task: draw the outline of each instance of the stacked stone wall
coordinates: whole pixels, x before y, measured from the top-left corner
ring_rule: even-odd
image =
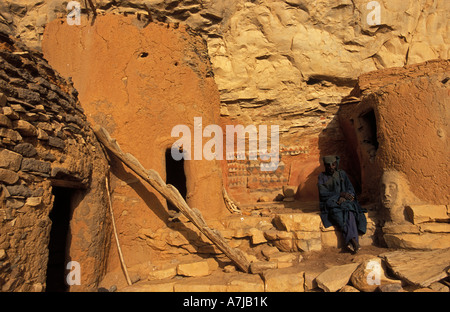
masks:
[[[104,156],[88,123],[77,98],[77,90],[53,70],[39,52],[30,50],[12,37],[7,28],[2,28],[0,34],[0,230],[0,290],[5,291],[45,291],[50,233],[52,222],[49,215],[53,208],[54,198],[52,191],[54,187],[63,187],[69,189],[72,195],[70,207],[55,207],[55,209],[70,209],[71,220],[66,249],[66,259],[75,261],[97,269],[92,276],[83,274],[81,287],[85,289],[95,284],[101,274],[102,259],[109,241],[108,222],[106,222],[106,202],[103,194],[105,173],[107,168]],[[84,241],[90,242],[90,246],[81,249],[79,245]]]

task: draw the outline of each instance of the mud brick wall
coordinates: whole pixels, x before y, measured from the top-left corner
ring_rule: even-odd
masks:
[[[448,134],[450,130],[448,123],[449,112],[448,107],[449,89],[448,82],[450,60],[431,60],[423,63],[396,68],[382,70],[361,75],[359,82],[351,94],[352,103],[343,103],[339,112],[339,121],[346,135],[349,149],[359,167],[359,175],[363,190],[362,196],[375,201],[378,196],[381,175],[386,170],[396,170],[405,174],[413,193],[422,201],[433,204],[446,204],[450,203],[449,174],[447,169],[448,157]]]
[[[69,209],[71,218],[66,248],[66,261],[78,261],[81,266],[81,284],[72,290],[88,290],[95,287],[104,269],[104,261],[110,238],[107,199],[104,192],[107,163],[101,149],[87,122],[77,98],[77,91],[51,68],[40,53],[28,49],[14,39],[4,26],[0,31],[0,287],[1,291],[42,291],[46,289],[46,282],[50,234],[54,222],[48,217],[52,209]],[[55,197],[52,192],[55,187],[63,187],[71,197],[69,206],[53,207]]]

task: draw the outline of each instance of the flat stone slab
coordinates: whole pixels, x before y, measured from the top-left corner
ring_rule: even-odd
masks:
[[[444,249],[429,251],[396,251],[382,255],[383,256],[388,266],[392,269],[393,273],[401,279],[404,280],[410,284],[427,287],[433,283],[447,277],[450,266],[450,248]]]
[[[335,292],[339,290],[346,285],[349,281],[353,273],[359,265],[359,263],[344,264],[346,265],[335,266],[328,269],[316,277],[317,286],[322,289],[326,292]]]
[[[304,292],[304,271],[297,268],[290,267],[281,269],[268,270],[263,273],[264,285],[265,286],[264,290],[267,292]]]

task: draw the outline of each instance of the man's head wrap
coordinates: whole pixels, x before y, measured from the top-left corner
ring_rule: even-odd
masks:
[[[338,157],[334,155],[327,155],[329,156],[324,156],[323,159],[324,164],[331,164],[337,161],[338,159]]]

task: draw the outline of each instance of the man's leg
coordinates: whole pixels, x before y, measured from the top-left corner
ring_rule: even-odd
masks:
[[[359,242],[358,232],[357,228],[356,221],[353,211],[348,211],[348,216],[347,221],[345,227],[344,236],[345,242],[345,246],[349,246],[350,243],[353,248],[353,250],[355,253],[360,249]]]

